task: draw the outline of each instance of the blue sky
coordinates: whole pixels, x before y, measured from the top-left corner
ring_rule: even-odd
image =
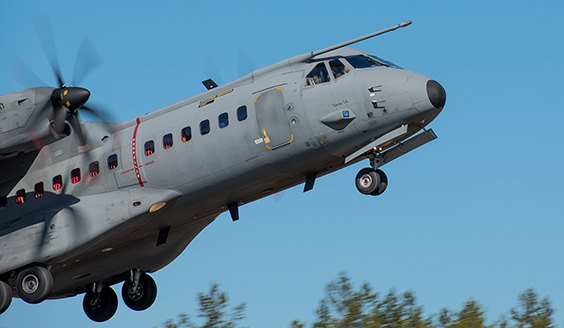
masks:
[[[427,314],[437,313],[443,306],[459,309],[466,300],[475,299],[485,306],[491,323],[517,303],[518,294],[531,287],[552,300],[558,323],[564,323],[563,242],[564,155],[561,149],[563,51],[561,18],[564,6],[561,1],[402,1],[290,1],[266,3],[262,1],[219,2],[159,1],[101,1],[5,1],[0,4],[0,73],[0,94],[24,88],[11,77],[13,51],[47,84],[56,84],[36,35],[32,20],[37,14],[50,14],[63,76],[70,81],[78,48],[85,35],[95,46],[105,62],[81,83],[92,92],[91,102],[105,105],[122,122],[204,91],[201,81],[211,77],[227,82],[240,77],[238,54],[252,58],[253,65],[245,64],[245,73],[299,54],[321,49],[411,19],[414,25],[353,46],[438,80],[447,90],[447,105],[431,126],[440,138],[384,167],[391,184],[385,194],[377,198],[360,195],[353,184],[355,174],[369,163],[361,163],[317,180],[313,191],[303,194],[301,186],[241,207],[241,220],[234,224],[225,213],[203,231],[175,262],[153,275],[159,287],[156,303],[143,313],[129,310],[121,300],[115,317],[103,324],[92,323],[82,312],[82,296],[30,305],[16,298],[7,312],[0,316],[0,327],[30,327],[42,325],[64,327],[154,327],[182,312],[195,313],[197,292],[207,291],[214,281],[230,294],[232,303],[248,302],[246,327],[288,327],[292,318],[312,323],[324,286],[343,270],[358,284],[368,280],[377,291],[413,290]],[[221,76],[216,76],[209,63],[214,61]],[[120,294],[120,284],[113,287]]]

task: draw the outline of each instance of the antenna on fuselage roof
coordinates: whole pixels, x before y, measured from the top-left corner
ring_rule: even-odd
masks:
[[[310,60],[315,57],[329,52],[338,49],[342,48],[361,41],[383,34],[389,32],[393,31],[399,28],[406,27],[412,24],[412,21],[407,21],[400,24],[360,37],[332,46],[326,48],[321,50],[313,51],[309,53],[298,56],[291,59],[291,63],[294,62],[305,62]]]

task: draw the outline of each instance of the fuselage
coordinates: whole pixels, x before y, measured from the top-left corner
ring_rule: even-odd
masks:
[[[109,126],[91,122],[82,123],[92,149],[84,154],[76,150],[77,141],[73,134],[44,146],[38,151],[29,153],[19,160],[13,159],[10,165],[22,165],[22,169],[13,168],[10,177],[3,177],[0,187],[5,204],[0,212],[0,276],[34,263],[50,266],[55,282],[50,298],[70,296],[83,292],[97,281],[109,285],[123,281],[132,267],[151,273],[163,267],[179,255],[199,232],[234,204],[239,206],[305,182],[308,176],[323,176],[365,158],[360,157],[345,165],[344,158],[356,150],[394,129],[406,124],[410,136],[422,129],[440,113],[444,104],[434,81],[418,73],[401,68],[361,51],[343,48],[305,62],[285,61],[252,73],[240,79],[119,125]],[[36,108],[43,107],[38,99]]]

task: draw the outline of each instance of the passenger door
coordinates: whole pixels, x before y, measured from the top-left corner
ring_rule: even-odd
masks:
[[[265,145],[269,149],[274,150],[292,142],[293,136],[290,130],[290,126],[288,122],[283,95],[283,91],[280,87],[260,94],[255,99],[255,106],[256,114],[260,135]]]

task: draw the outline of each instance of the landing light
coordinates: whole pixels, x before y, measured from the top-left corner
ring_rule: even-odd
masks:
[[[114,249],[111,247],[107,247],[109,248],[105,248],[100,251],[103,253],[104,253],[112,251]]]
[[[149,210],[150,213],[153,213],[163,208],[166,204],[166,202],[160,202],[151,206]]]

